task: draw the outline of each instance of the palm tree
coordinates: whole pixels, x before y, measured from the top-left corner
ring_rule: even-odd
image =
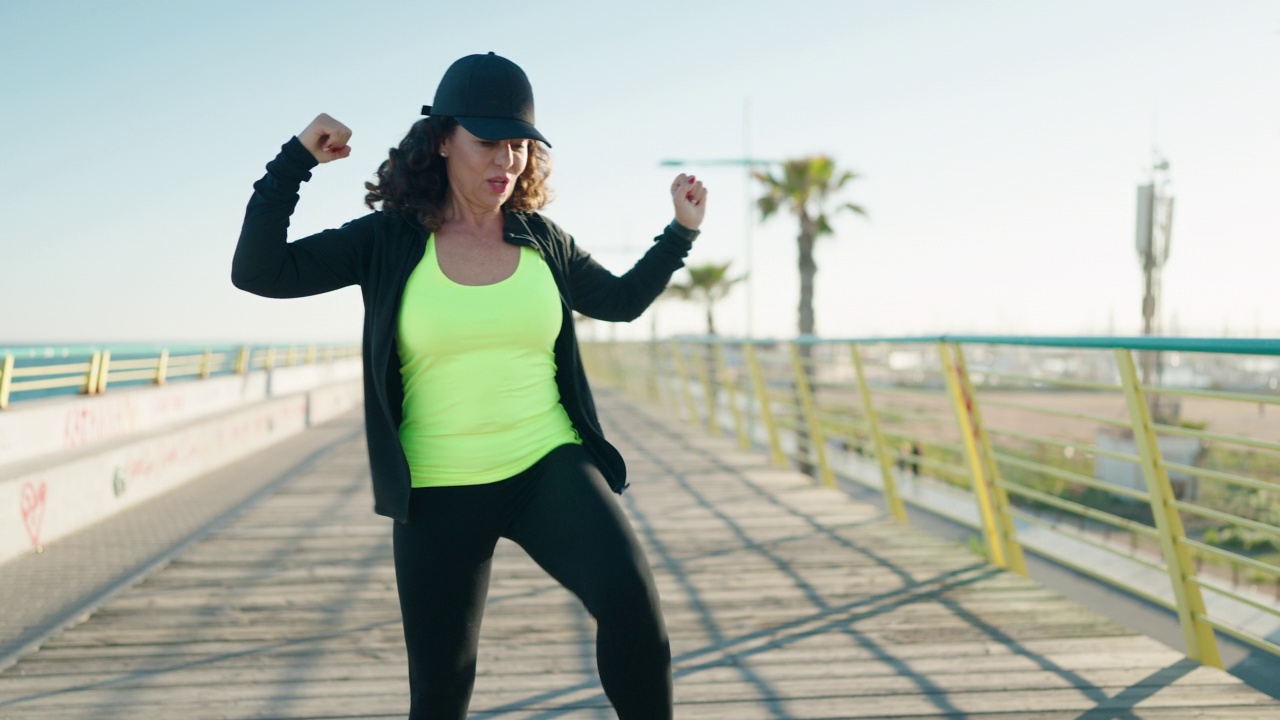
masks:
[[[725,298],[734,285],[745,279],[745,275],[733,278],[726,278],[731,261],[723,264],[710,263],[686,268],[689,278],[687,282],[669,284],[668,289],[672,295],[684,300],[696,300],[701,302],[705,309],[708,335],[716,335],[713,313],[715,303]]]
[[[798,261],[800,277],[800,297],[798,311],[798,328],[800,336],[815,335],[815,319],[813,306],[814,284],[817,267],[814,257],[814,246],[820,236],[834,234],[829,218],[829,212],[845,210],[866,216],[864,208],[851,203],[842,203],[829,210],[828,205],[845,185],[857,176],[851,171],[838,172],[831,157],[821,155],[790,160],[783,163],[780,178],[771,172],[754,172],[753,176],[765,186],[765,194],[756,200],[764,220],[785,206],[797,217],[801,228],[798,237]],[[816,477],[816,470],[810,459],[810,440],[808,430],[802,424],[795,430],[800,472]],[[802,370],[815,397],[819,389],[814,382],[813,366],[808,362],[813,347],[805,343],[798,349],[804,361]],[[800,406],[799,390],[796,386],[796,407]]]
[[[708,336],[716,335],[713,313],[715,303],[727,296],[733,285],[744,280],[745,276],[727,278],[730,261],[722,264],[711,263],[686,267],[689,281],[669,284],[667,290],[668,295],[684,300],[701,302],[705,308]],[[709,390],[712,398],[718,398],[720,381],[717,371],[716,358],[708,345],[703,359],[705,376],[710,384]]]
[[[801,229],[797,238],[799,250],[800,294],[798,326],[800,335],[814,335],[815,321],[813,306],[814,284],[817,267],[814,258],[814,245],[820,236],[833,234],[828,213],[846,210],[866,217],[865,209],[852,203],[842,203],[829,210],[828,204],[843,187],[858,175],[850,171],[838,172],[833,160],[827,156],[816,156],[786,161],[782,167],[782,175],[778,177],[771,172],[754,172],[754,177],[765,185],[765,194],[756,201],[763,219],[767,219],[784,206],[797,216]]]

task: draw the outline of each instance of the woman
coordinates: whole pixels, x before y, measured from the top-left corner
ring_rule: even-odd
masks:
[[[604,690],[622,720],[672,717],[670,649],[649,564],[615,496],[626,487],[624,462],[601,432],[578,352],[571,312],[609,321],[634,320],[659,295],[690,249],[705,214],[706,189],[694,177],[678,176],[671,186],[676,218],[630,271],[619,277],[602,268],[563,231],[536,212],[547,202],[548,143],[535,127],[532,90],[522,69],[492,53],[461,58],[447,70],[429,107],[369,183],[366,204],[383,208],[346,225],[289,243],[286,230],[302,183],[317,164],[348,157],[350,129],[322,114],[286,145],[254,187],[232,267],[235,286],[267,297],[298,297],[359,283],[365,303],[363,344],[366,429],[376,512],[393,518],[395,564],[409,663],[411,718],[464,718],[474,681],[479,630],[494,547],[501,536],[520,544],[539,565],[582,600],[597,622],[597,662]]]

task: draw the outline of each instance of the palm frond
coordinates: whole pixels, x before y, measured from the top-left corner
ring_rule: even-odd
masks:
[[[864,217],[868,217],[868,214],[862,206],[851,203],[844,203],[838,208],[847,210]]]
[[[816,235],[818,236],[834,234],[834,230],[830,224],[827,216],[825,213],[818,216],[816,220]]]
[[[761,196],[757,201],[757,206],[761,212],[762,220],[766,220],[779,210],[779,203],[776,197],[772,195]]]
[[[682,300],[692,300],[694,288],[691,283],[677,283],[673,282],[666,287],[662,294],[665,297],[670,297]]]
[[[732,287],[745,279],[745,275],[727,279],[728,270],[732,262],[722,263],[708,263],[700,265],[687,266],[684,271],[689,280],[670,284],[667,289],[675,296],[685,300],[717,301],[727,296]]]
[[[843,188],[845,184],[859,177],[859,175],[851,171],[844,171],[833,185],[833,190],[837,191]]]

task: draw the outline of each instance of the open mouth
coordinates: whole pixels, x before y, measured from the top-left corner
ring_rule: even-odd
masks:
[[[486,181],[490,188],[496,193],[501,194],[506,190],[510,182],[504,178],[491,178]]]

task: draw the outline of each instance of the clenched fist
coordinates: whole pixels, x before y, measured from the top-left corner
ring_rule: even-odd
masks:
[[[691,175],[680,174],[676,177],[671,186],[671,192],[675,210],[675,219],[681,225],[692,230],[698,230],[705,216],[707,191],[701,182]]]
[[[350,129],[327,114],[321,113],[297,136],[300,141],[319,163],[323,163],[348,157],[352,149],[347,143],[352,133]]]

